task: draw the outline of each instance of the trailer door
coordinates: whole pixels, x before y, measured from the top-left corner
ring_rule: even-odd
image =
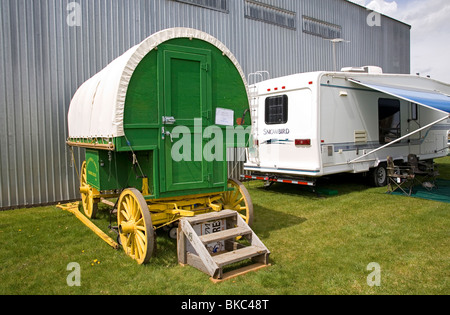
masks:
[[[205,161],[202,153],[205,143],[203,137],[203,130],[211,124],[210,108],[211,104],[211,77],[209,73],[211,62],[210,51],[170,45],[164,45],[164,51],[159,47],[162,61],[163,79],[161,83],[163,102],[162,152],[160,176],[161,192],[172,192],[206,188],[211,187],[212,162]]]

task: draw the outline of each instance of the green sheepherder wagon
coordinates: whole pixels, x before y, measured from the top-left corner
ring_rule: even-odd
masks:
[[[68,146],[85,148],[86,158],[80,173],[80,190],[84,212],[90,218],[94,219],[99,201],[116,198],[117,217],[120,240],[126,253],[140,264],[147,263],[153,254],[155,247],[155,230],[160,228],[171,229],[173,235],[177,223],[181,219],[224,210],[235,210],[250,226],[253,219],[253,206],[249,195],[244,186],[236,180],[228,178],[226,153],[228,148],[245,147],[249,140],[249,132],[245,131],[251,123],[246,80],[242,70],[232,53],[219,41],[206,33],[186,28],[173,28],[156,33],[128,51],[82,85],[73,97],[68,115],[69,133]]]

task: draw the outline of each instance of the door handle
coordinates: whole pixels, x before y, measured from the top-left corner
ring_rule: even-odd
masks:
[[[170,116],[163,116],[162,119],[162,123],[165,125],[172,125],[176,123],[176,119],[174,117]]]
[[[174,142],[172,133],[168,131],[167,130],[165,134],[167,135],[165,136],[170,136],[170,139],[172,143]]]
[[[165,127],[162,127],[162,140],[165,140],[166,136],[170,136],[170,139],[173,144],[174,140],[173,142],[173,136],[171,132],[165,130]]]

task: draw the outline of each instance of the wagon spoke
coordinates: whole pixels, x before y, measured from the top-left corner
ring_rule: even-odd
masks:
[[[241,198],[242,199],[240,199],[233,204],[233,208],[234,208],[238,205],[240,205],[245,199],[243,195]],[[239,210],[243,210],[242,209],[243,208],[245,209],[246,207],[239,207],[242,208]]]
[[[136,234],[140,240],[142,240],[143,243],[145,243],[145,234],[142,232],[144,231],[138,230]]]
[[[124,207],[126,214],[127,212],[127,218],[128,216],[127,220],[128,220],[132,217],[129,215],[131,215],[129,206],[128,201],[128,197],[127,195],[124,199],[123,207]]]
[[[145,237],[142,232],[138,231],[136,234],[136,243],[138,247],[138,252],[141,253],[144,251],[145,245]]]
[[[130,196],[127,196],[127,198],[128,212],[130,216],[130,220],[133,219],[134,216],[133,201],[132,201]]]
[[[135,259],[139,259],[139,248],[138,241],[136,237],[136,235],[134,235],[133,238],[134,247],[134,251]]]
[[[133,199],[132,202],[132,208],[133,216],[132,216],[135,221],[138,220],[140,215],[139,206],[136,201],[136,200]]]
[[[240,217],[245,221],[247,220],[247,217],[244,215],[240,213],[239,212]]]
[[[130,234],[131,245],[130,243],[131,251],[131,255],[135,255],[135,237],[131,235]]]
[[[142,217],[138,220],[137,220],[135,224],[137,225],[135,226],[140,226],[144,227],[144,222]]]
[[[125,219],[127,221],[131,220],[130,219],[129,215],[128,214],[124,209],[123,211],[122,209],[121,214]]]
[[[140,240],[135,234],[134,238],[135,250],[134,248],[135,259],[139,259],[140,255],[139,255],[141,252],[141,247]]]
[[[145,226],[141,225],[137,225],[136,228],[138,231],[147,232],[147,230]]]
[[[231,196],[230,200],[236,200],[238,196],[239,192],[240,191],[236,189],[233,193],[232,198]]]
[[[131,240],[132,236],[130,235],[128,235],[127,238],[126,244],[125,244],[127,248],[130,248],[131,247],[132,239]]]

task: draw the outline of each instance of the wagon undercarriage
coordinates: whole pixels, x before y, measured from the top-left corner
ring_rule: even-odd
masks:
[[[115,249],[122,247],[125,253],[139,264],[147,264],[156,253],[156,230],[161,229],[167,231],[169,236],[178,241],[178,258],[181,265],[191,265],[210,275],[212,280],[216,281],[240,275],[250,271],[255,271],[269,264],[268,257],[270,253],[250,228],[253,222],[253,205],[248,192],[244,185],[235,179],[228,180],[228,190],[220,193],[195,195],[157,200],[147,200],[150,196],[147,189],[148,185],[147,180],[143,178],[143,187],[142,192],[135,188],[130,188],[120,191],[99,191],[87,184],[86,163],[83,164],[80,176],[80,185],[81,203],[74,203],[59,207],[72,213],[106,242]],[[118,234],[117,243],[95,225],[90,219],[95,219],[100,202],[111,206],[110,215],[115,214],[117,218],[117,226],[112,228]],[[250,258],[255,263],[228,274],[224,274],[223,269],[226,265]],[[237,241],[242,239],[246,240],[248,247]],[[84,216],[78,209],[80,205]],[[207,226],[206,232],[203,225]]]

